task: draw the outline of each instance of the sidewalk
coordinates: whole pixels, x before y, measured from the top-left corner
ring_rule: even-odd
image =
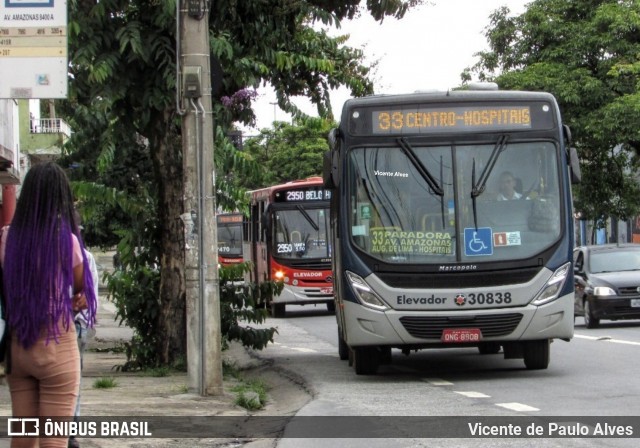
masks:
[[[95,339],[91,339],[85,352],[81,388],[81,415],[89,418],[138,416],[142,420],[147,416],[179,416],[188,417],[211,416],[240,416],[258,415],[281,416],[292,415],[310,399],[299,384],[273,370],[264,362],[259,360],[238,343],[223,353],[223,359],[240,370],[245,378],[259,378],[269,386],[269,401],[265,409],[253,414],[234,403],[236,396],[230,389],[238,382],[233,378],[224,377],[224,393],[220,396],[202,397],[198,394],[188,393],[188,379],[186,373],[172,373],[163,377],[146,376],[140,373],[120,372],[114,368],[126,362],[126,355],[116,349],[132,337],[132,329],[120,326],[114,319],[116,307],[101,296]],[[152,438],[77,438],[83,448],[113,448],[117,447],[158,448],[180,445],[195,447],[249,446],[253,448],[263,448],[275,446],[275,439],[260,439],[246,440],[211,438],[156,439]],[[0,382],[0,416],[10,417],[11,413],[10,395],[4,377]],[[113,388],[95,388],[94,384],[98,379],[112,378],[116,384]],[[8,448],[10,444],[8,438],[0,438],[0,448]],[[7,421],[1,421],[0,426],[5,427]]]

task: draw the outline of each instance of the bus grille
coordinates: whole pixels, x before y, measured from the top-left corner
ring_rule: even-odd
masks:
[[[332,267],[330,262],[314,262],[304,261],[288,260],[285,262],[281,262],[281,264],[294,268],[310,270],[331,270]]]
[[[304,289],[304,295],[309,298],[333,298],[333,293],[325,293],[320,290],[316,288],[317,289]]]
[[[504,336],[513,332],[520,322],[523,316],[519,313],[512,313],[508,314],[501,314],[474,316],[464,320],[452,319],[446,316],[404,316],[399,319],[407,332],[413,337],[425,339],[440,339],[444,329],[449,328],[480,328],[483,337],[491,337]]]
[[[424,273],[407,270],[406,272],[387,272],[379,271],[375,273],[379,278],[388,285],[397,288],[420,288],[424,289],[455,288],[485,287],[489,284],[501,285],[525,283],[531,281],[540,271],[540,267],[516,269],[492,272],[464,272],[442,273]]]

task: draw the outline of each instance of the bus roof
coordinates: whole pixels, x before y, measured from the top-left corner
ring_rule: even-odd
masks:
[[[467,134],[497,132],[556,131],[560,124],[560,113],[558,105],[552,94],[545,92],[483,90],[455,90],[435,92],[418,92],[410,94],[378,95],[351,99],[346,101],[343,108],[340,126],[349,134],[356,137],[388,137],[424,135]]]
[[[547,92],[495,90],[449,90],[445,91],[423,91],[411,93],[397,94],[385,94],[373,95],[348,99],[344,104],[343,112],[350,108],[374,105],[379,105],[394,104],[408,102],[414,102],[418,103],[427,102],[440,102],[445,103],[449,102],[474,101],[499,101],[503,100],[524,101],[545,100],[555,103],[555,97],[551,94]]]
[[[259,192],[267,190],[273,190],[283,188],[287,188],[294,184],[301,183],[307,183],[312,184],[317,182],[322,184],[323,178],[319,176],[314,176],[303,179],[299,179],[290,181],[284,183],[246,191],[246,194],[249,195]]]

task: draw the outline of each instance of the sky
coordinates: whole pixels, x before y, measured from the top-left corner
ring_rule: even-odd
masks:
[[[521,14],[530,0],[425,0],[424,5],[410,10],[403,19],[385,18],[382,24],[375,21],[365,12],[355,21],[343,21],[341,29],[334,33],[351,35],[346,45],[363,49],[366,62],[378,62],[372,76],[376,93],[407,93],[419,90],[442,90],[460,85],[460,73],[478,60],[472,55],[489,47],[483,33],[489,22],[489,15],[501,6],[508,6],[512,14]],[[290,120],[290,116],[273,104],[276,100],[273,90],[267,87],[260,87],[254,104],[257,120],[255,128],[244,128],[245,134],[257,134],[259,129],[271,127],[274,119],[279,121]],[[335,118],[339,119],[343,104],[349,97],[349,92],[344,88],[331,93],[332,108]],[[305,99],[301,98],[293,102],[309,115],[317,115],[315,108]]]

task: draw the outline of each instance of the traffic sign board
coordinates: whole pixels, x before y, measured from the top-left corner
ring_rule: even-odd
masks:
[[[0,71],[3,75],[3,81],[0,85],[0,98],[66,98],[68,89],[67,0],[1,0],[0,5]]]

